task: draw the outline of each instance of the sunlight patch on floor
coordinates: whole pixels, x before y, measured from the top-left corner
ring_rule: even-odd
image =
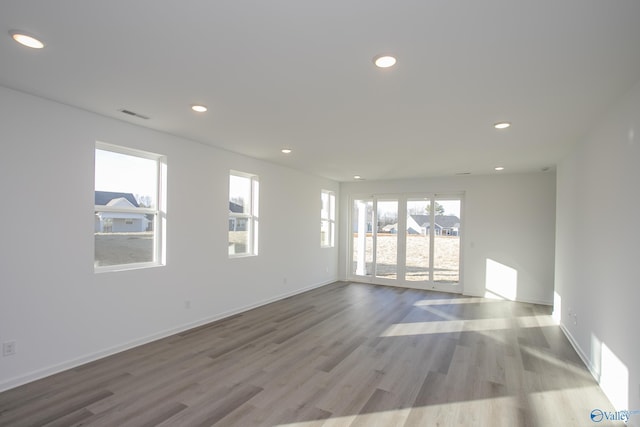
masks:
[[[357,426],[427,426],[436,425],[442,427],[468,425],[506,427],[525,425],[545,426],[558,425],[596,425],[591,419],[591,411],[595,409],[606,411],[613,410],[610,403],[603,398],[596,384],[591,387],[567,388],[530,393],[523,396],[509,396],[436,404],[432,405],[333,417],[323,420],[313,420],[279,424],[278,427]],[[537,415],[535,421],[522,419],[522,410],[528,406],[528,411]],[[598,424],[609,426],[625,426],[622,421]]]
[[[585,426],[589,425],[610,427],[615,426],[625,427],[624,421],[603,420],[596,422],[591,419],[592,411],[597,410],[609,412],[614,410],[611,404],[603,395],[599,387],[595,384],[589,387],[567,388],[527,394],[527,402],[530,407],[531,412],[535,413],[537,418],[537,425],[544,426],[558,425]]]
[[[425,322],[399,323],[393,324],[380,335],[382,337],[394,337],[429,334],[444,333],[467,332],[473,331],[475,332],[513,329],[513,320],[502,318],[491,318],[489,319],[459,320],[433,321]],[[546,326],[544,323],[554,324],[548,316],[524,316],[516,318],[520,327],[535,327]],[[543,318],[543,324],[539,321]]]
[[[417,301],[413,306],[423,306],[440,305],[463,304],[493,303],[495,303],[495,300],[490,300],[479,297],[470,297],[466,298],[462,298],[440,299],[430,299]]]
[[[517,322],[518,326],[523,328],[530,327],[557,327],[553,319],[550,315],[544,314],[545,315],[531,316],[526,316],[516,317],[515,320]]]
[[[518,413],[517,398],[510,396],[504,397],[438,404],[426,406],[374,412],[354,415],[332,417],[326,420],[317,420],[278,424],[277,427],[315,427],[319,426],[328,427],[360,426],[368,427],[407,426],[459,426],[484,425],[512,427],[518,425]]]

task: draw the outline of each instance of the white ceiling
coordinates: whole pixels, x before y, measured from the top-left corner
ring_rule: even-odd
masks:
[[[0,84],[97,113],[341,181],[350,181],[356,173],[369,180],[448,175],[464,172],[479,174],[494,173],[493,166],[504,165],[507,172],[535,171],[554,166],[572,144],[589,130],[591,124],[640,79],[640,0],[395,0],[222,0],[84,0],[2,0],[0,8]],[[40,36],[47,48],[37,51],[19,46],[7,34],[15,28]],[[371,59],[382,52],[396,55],[399,63],[391,69],[376,69]],[[508,120],[514,125],[504,132],[493,129],[493,122]],[[189,106],[201,102],[210,108],[206,114],[193,113]],[[122,114],[123,108],[151,117],[148,121]],[[284,146],[295,150],[288,156],[279,152]]]

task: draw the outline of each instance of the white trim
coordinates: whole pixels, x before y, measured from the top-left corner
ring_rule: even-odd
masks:
[[[246,178],[251,178],[258,177],[258,175],[250,173],[240,171],[232,169],[231,168],[229,174],[232,175],[233,175]]]
[[[96,141],[95,148],[104,151],[109,151],[131,156],[139,157],[151,160],[158,161],[166,156],[152,152],[135,149],[128,147],[113,144],[100,141]]]
[[[156,153],[134,149],[127,147],[96,141],[94,150],[108,151],[134,157],[142,158],[154,161],[156,165],[155,178],[155,208],[135,207],[122,207],[102,205],[94,205],[94,214],[104,212],[149,215],[153,215],[153,260],[149,262],[121,264],[110,266],[96,266],[94,256],[94,273],[130,270],[162,266],[166,265],[166,217],[167,195],[166,191],[167,169],[167,156]],[[97,190],[94,185],[94,195]]]
[[[94,205],[94,210],[97,212],[131,213],[140,214],[150,214],[157,215],[159,210],[151,208],[134,207],[130,208],[124,207],[118,207],[103,205]]]
[[[465,206],[466,191],[452,191],[441,193],[435,192],[413,193],[389,193],[369,194],[359,193],[350,195],[349,199],[348,218],[349,230],[347,234],[346,268],[346,278],[350,281],[425,290],[430,290],[460,294],[464,294],[464,248],[465,238],[464,225],[466,221]],[[429,263],[429,270],[430,280],[424,281],[414,281],[400,280],[406,273],[406,221],[409,214],[407,208],[407,202],[414,200],[428,200],[432,205],[429,222],[435,224],[435,201],[459,200],[460,204],[460,211],[459,215],[460,223],[459,234],[460,242],[458,271],[459,281],[453,284],[431,280],[433,274],[435,259],[434,255],[430,256]],[[398,240],[397,244],[398,260],[396,274],[397,279],[387,279],[376,276],[375,271],[370,275],[363,276],[357,275],[352,271],[354,246],[352,229],[354,209],[354,202],[358,200],[372,203],[375,217],[371,232],[374,249],[377,243],[377,207],[378,201],[398,201]],[[435,254],[435,238],[430,238],[430,254]],[[376,250],[372,249],[372,254],[374,269],[376,265]],[[405,230],[404,234],[400,230]]]
[[[96,352],[64,362],[52,365],[48,367],[36,370],[29,373],[8,379],[0,383],[0,392],[2,392],[55,374],[131,349],[161,339],[204,325],[230,317],[240,313],[291,297],[320,287],[339,282],[336,278],[328,281],[322,282],[276,296],[259,302],[234,309],[196,321],[140,338]]]
[[[233,176],[249,180],[249,200],[245,201],[248,205],[248,209],[249,213],[242,212],[242,213],[229,212],[228,218],[243,218],[247,219],[247,251],[239,254],[234,253],[230,253],[227,258],[231,259],[252,256],[258,256],[259,222],[259,213],[260,191],[259,186],[260,180],[258,175],[232,170],[229,171],[229,198],[228,202],[231,203],[231,177]]]
[[[257,254],[247,253],[241,253],[239,254],[229,254],[229,259],[233,259],[250,258],[259,256]]]
[[[124,264],[120,264],[105,266],[94,266],[94,273],[99,274],[104,273],[115,272],[119,272],[132,270],[152,268],[157,267],[164,267],[165,265],[158,262],[155,262],[145,262]]]
[[[544,300],[532,298],[517,298],[513,300],[507,300],[510,301],[525,303],[534,304],[538,305],[553,306],[553,301]],[[484,294],[470,293],[466,292],[462,292],[463,295],[468,296],[482,298],[486,298]],[[496,301],[500,301],[498,298]]]
[[[328,238],[329,244],[324,244],[321,237],[321,248],[331,248],[335,247],[336,218],[336,202],[337,198],[335,192],[330,190],[321,189],[321,207],[320,211],[321,229],[321,234],[322,236],[322,224],[326,222],[328,226]],[[323,217],[322,212],[323,203],[322,198],[325,193],[327,196],[327,204],[328,202],[327,211],[327,216]]]
[[[582,361],[598,384],[600,384],[600,375],[595,368],[587,356],[583,351],[573,336],[562,322],[559,325],[561,330],[567,338],[571,345],[574,349]]]
[[[241,213],[229,212],[230,219],[231,218],[243,218],[248,220],[251,219],[252,216],[249,214]]]

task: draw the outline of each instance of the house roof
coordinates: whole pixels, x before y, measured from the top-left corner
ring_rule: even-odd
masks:
[[[241,205],[230,201],[229,204],[229,211],[235,213],[243,213],[244,211],[244,207]]]
[[[107,205],[108,206],[113,207],[117,207],[121,208],[123,207],[128,208],[135,207],[127,198],[123,197],[118,197],[120,198],[115,198],[109,201]]]
[[[453,215],[436,215],[435,220],[436,226],[442,228],[455,228],[460,226],[460,220],[457,216]],[[430,215],[409,215],[416,223],[422,227],[428,227],[430,220]]]
[[[105,206],[109,204],[113,200],[117,199],[122,198],[126,199],[133,207],[140,207],[133,194],[131,193],[116,192],[100,191],[95,191],[95,205]]]
[[[443,228],[458,228],[460,225],[460,220],[457,216],[453,215],[436,215],[435,220],[436,224],[440,225]]]
[[[428,226],[430,220],[430,216],[428,215],[420,214],[416,214],[414,215],[410,215],[410,216],[419,226],[424,227]]]

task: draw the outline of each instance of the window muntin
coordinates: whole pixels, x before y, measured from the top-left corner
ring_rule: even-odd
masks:
[[[334,247],[335,243],[335,193],[327,190],[321,190],[321,225],[320,229],[321,233],[321,247]]]
[[[418,282],[431,280],[430,274],[432,270],[431,263],[431,245],[432,233],[430,233],[430,222],[431,202],[431,198],[417,198],[413,199],[408,199],[406,203],[407,211],[405,246],[405,280],[409,282]]]
[[[258,176],[239,172],[231,171],[229,181],[229,225],[228,252],[230,257],[257,255],[258,251],[259,201],[259,183]]]
[[[374,272],[374,252],[372,249],[374,245],[374,204],[373,199],[358,199],[353,201],[352,220],[352,231],[353,235],[352,250],[352,273],[358,276],[373,276]]]
[[[166,171],[166,162],[164,157],[153,153],[143,152],[109,144],[97,143],[95,151],[94,212],[94,267],[97,272],[128,268],[134,268],[160,265],[164,257],[161,251],[162,230],[159,206],[164,204],[161,198],[161,170]]]

